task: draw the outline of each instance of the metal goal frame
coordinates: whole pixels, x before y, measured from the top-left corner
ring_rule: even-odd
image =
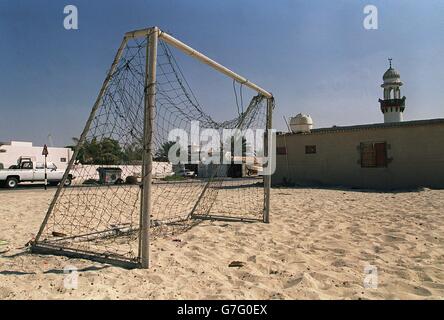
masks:
[[[274,106],[274,99],[272,94],[259,86],[229,69],[156,27],[152,27],[144,29],[132,31],[125,34],[109,71],[106,77],[72,156],[59,186],[52,200],[36,237],[31,246],[31,251],[37,253],[60,255],[93,260],[128,267],[149,268],[150,224],[150,215],[152,211],[152,179],[153,161],[152,157],[153,151],[153,132],[156,103],[156,82],[157,50],[158,40],[160,39],[195,59],[209,66],[240,84],[250,88],[267,99],[266,118],[266,129],[264,143],[265,155],[269,156],[271,149],[270,132],[272,128],[272,114]],[[144,104],[143,151],[140,222],[139,237],[139,262],[135,265],[129,262],[97,256],[92,253],[76,251],[57,247],[52,247],[39,241],[46,226],[65,182],[80,150],[79,146],[85,141],[86,136],[112,76],[116,69],[123,52],[129,40],[137,39],[140,38],[147,38],[146,54]],[[264,175],[264,199],[263,222],[269,224],[271,175]]]

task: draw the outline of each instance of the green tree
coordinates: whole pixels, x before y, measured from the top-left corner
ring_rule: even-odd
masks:
[[[95,154],[95,159],[100,163],[95,164],[108,164],[112,165],[121,164],[124,159],[124,154],[118,141],[110,138],[104,138],[97,144],[98,148],[93,150],[95,151],[98,149],[99,152]]]
[[[168,155],[170,148],[177,142],[170,141],[166,141],[168,142],[164,142],[157,151],[154,158],[154,161],[158,161],[167,162],[168,160]]]
[[[95,137],[89,141],[87,140],[82,143],[78,152],[76,160],[83,164],[90,164],[111,165],[122,164],[125,160],[125,153],[122,149],[118,141],[111,138],[105,138],[99,141]],[[78,144],[78,138],[73,138],[74,143]]]
[[[124,151],[124,158],[125,162],[130,164],[135,162],[139,162],[142,161],[143,155],[143,147],[138,143],[133,143],[126,146],[125,147],[123,153]]]

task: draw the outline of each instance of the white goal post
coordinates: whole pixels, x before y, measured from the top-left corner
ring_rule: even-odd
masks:
[[[57,254],[90,259],[126,266],[149,268],[150,228],[161,224],[161,218],[151,221],[153,206],[153,156],[156,152],[155,148],[156,108],[158,89],[158,42],[162,41],[230,78],[239,84],[256,92],[260,98],[252,101],[264,101],[265,105],[264,113],[265,129],[263,152],[269,157],[270,149],[269,134],[272,128],[272,114],[274,106],[274,98],[271,93],[180,41],[156,27],[126,32],[86,123],[76,148],[31,248],[33,252],[40,253]],[[85,144],[98,143],[104,136],[108,144],[117,139],[116,135],[125,136],[129,121],[123,123],[119,132],[115,129],[120,111],[115,111],[107,105],[120,105],[125,105],[125,114],[132,119],[132,123],[140,124],[143,130],[135,125],[132,129],[140,131],[140,135],[134,134],[141,142],[142,163],[140,188],[120,185],[114,186],[104,183],[92,186],[86,185],[64,188],[63,185],[81,152],[86,153]],[[133,236],[135,233],[137,240],[137,251],[131,259],[126,257],[127,248],[114,253],[111,243],[117,235]],[[214,179],[210,178],[199,185],[198,197],[185,201],[194,202],[192,212],[201,204],[211,208],[216,197],[205,193]],[[269,223],[271,175],[263,175],[263,203],[262,222]],[[250,114],[258,105],[251,102],[251,108],[242,114],[233,127],[246,126],[246,117],[252,123],[257,115]],[[118,218],[111,216],[116,204],[110,204],[115,198],[123,203],[119,211]],[[136,118],[139,114],[136,108],[139,95],[143,102],[143,119]],[[140,93],[140,78],[142,63],[144,63],[143,93]],[[159,185],[163,193],[173,186],[168,182]],[[107,123],[98,118],[102,109],[107,113]],[[101,247],[97,242],[98,236],[106,239],[106,247]],[[183,81],[177,79],[177,84],[171,87],[178,91],[183,85]],[[168,223],[173,224],[183,220],[168,217]],[[111,129],[110,113],[117,119]],[[126,80],[127,93],[122,94],[122,85]],[[125,212],[131,204],[134,214],[130,215]],[[128,46],[129,41],[136,41],[138,46]],[[134,219],[136,206],[139,210],[138,219]],[[162,70],[162,76],[167,77],[169,72]],[[132,71],[124,76],[119,75],[128,70]],[[105,220],[109,224],[106,228],[102,226]],[[79,245],[83,241],[88,242],[87,246]],[[173,63],[168,55],[167,63]],[[76,215],[75,220],[68,215]],[[125,148],[130,145],[125,142]],[[119,169],[115,164],[114,169]],[[110,160],[105,159],[102,163]]]

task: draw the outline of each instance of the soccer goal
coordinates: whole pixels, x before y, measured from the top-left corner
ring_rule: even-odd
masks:
[[[205,219],[269,222],[270,194],[270,175],[272,142],[271,133],[274,98],[269,92],[157,28],[153,27],[126,33],[104,82],[70,160],[62,181],[57,189],[32,246],[32,251],[38,253],[57,254],[94,260],[129,267],[148,268],[150,242],[160,237],[175,237]],[[199,101],[199,90],[193,91],[182,63],[189,60],[216,73],[232,87],[231,106],[221,107],[222,98],[215,94],[210,96],[201,90],[206,99],[205,105]],[[69,173],[75,177],[70,187],[62,187]],[[201,78],[198,85],[203,86],[207,80]]]

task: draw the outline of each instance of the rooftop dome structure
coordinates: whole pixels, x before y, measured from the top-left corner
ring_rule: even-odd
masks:
[[[395,79],[400,78],[400,76],[399,72],[391,67],[384,73],[383,78],[383,80]]]
[[[307,115],[300,113],[294,117],[290,118],[290,128],[293,133],[306,133],[310,132],[313,126],[313,121],[309,114]]]
[[[395,84],[398,85],[402,85],[402,83],[400,79],[400,73],[392,67],[392,59],[389,59],[390,65],[388,70],[384,73],[383,78],[383,82],[384,82],[382,86],[387,85],[391,85]]]

